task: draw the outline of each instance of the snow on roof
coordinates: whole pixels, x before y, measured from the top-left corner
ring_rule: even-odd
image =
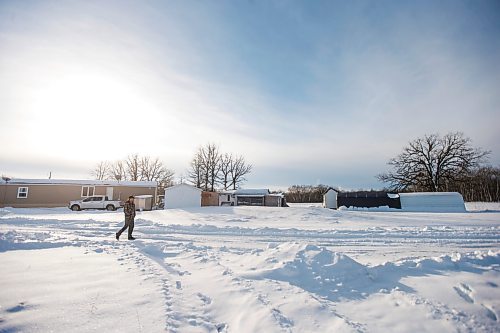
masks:
[[[333,187],[329,187],[324,193],[325,194],[331,191],[332,190],[338,193],[340,192],[339,190]]]
[[[461,197],[460,193],[456,192],[412,192],[410,193],[398,193],[400,197],[409,197],[416,196],[414,197],[421,196],[452,196],[456,197],[460,196]]]
[[[234,195],[245,196],[258,196],[269,195],[270,193],[269,189],[239,189],[235,191],[234,190]]]
[[[98,185],[103,186],[119,186],[142,187],[157,187],[157,181],[124,181],[102,180],[83,180],[61,179],[28,179],[14,178],[7,181],[0,179],[0,184],[17,184],[22,185],[26,184],[41,185],[61,185],[65,184],[70,185],[90,185],[94,186]]]
[[[189,188],[197,190],[201,192],[202,190],[192,185],[187,184],[183,183],[179,184],[166,188],[165,191],[170,191],[178,188],[183,187]]]

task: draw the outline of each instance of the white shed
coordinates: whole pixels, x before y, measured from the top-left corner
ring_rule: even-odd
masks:
[[[400,193],[401,209],[405,211],[420,212],[466,212],[466,210],[463,198],[461,194],[456,192],[418,192],[414,193]]]
[[[154,202],[153,197],[152,195],[139,195],[134,197],[135,199],[135,203],[136,209],[141,210],[139,211],[148,210],[152,210]]]
[[[185,184],[180,184],[165,189],[164,208],[167,209],[178,208],[201,207],[202,190],[193,186]]]
[[[326,208],[337,209],[337,195],[338,191],[333,188],[330,187],[327,191],[323,196],[323,207]]]

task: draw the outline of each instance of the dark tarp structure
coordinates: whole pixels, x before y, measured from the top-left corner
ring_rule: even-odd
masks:
[[[387,206],[391,208],[401,209],[401,204],[400,199],[398,195],[393,198],[389,197],[390,192],[378,191],[360,191],[356,192],[337,192],[337,207],[344,206],[348,208],[353,207],[362,207],[367,208]]]

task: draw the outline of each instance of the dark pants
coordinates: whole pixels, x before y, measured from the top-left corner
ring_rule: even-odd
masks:
[[[132,217],[125,217],[125,224],[123,228],[119,230],[117,234],[118,236],[119,237],[128,227],[128,238],[131,238],[134,227],[134,218]]]

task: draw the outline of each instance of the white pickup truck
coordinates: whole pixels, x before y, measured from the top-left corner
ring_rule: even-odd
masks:
[[[119,201],[108,200],[108,197],[103,195],[92,196],[81,200],[70,201],[68,208],[74,211],[78,211],[86,209],[105,209],[109,211],[113,211],[123,206],[121,202]]]

